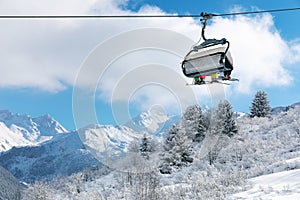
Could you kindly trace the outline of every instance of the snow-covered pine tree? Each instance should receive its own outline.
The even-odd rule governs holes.
[[[223,128],[223,121],[222,117],[220,117],[218,109],[212,109],[210,112],[210,117],[209,126],[207,132],[207,137],[211,138],[212,141],[217,141],[215,142],[212,143],[212,146],[208,147],[210,148],[208,155],[208,159],[211,166],[216,159],[218,155],[220,147],[217,143],[218,139],[222,134],[221,135]]]
[[[191,139],[188,138],[184,130],[181,126],[177,125],[173,125],[169,130],[167,134],[163,148],[163,162],[160,169],[161,173],[171,173],[173,167],[173,169],[175,169],[180,168],[186,166],[190,163],[193,162],[193,158],[190,157],[192,152],[191,149]]]
[[[164,145],[163,147],[165,151],[168,151],[172,148],[171,144],[173,143],[171,143],[173,139],[179,130],[179,125],[177,124],[173,124],[171,128],[166,132],[166,135]]]
[[[271,107],[270,107],[268,98],[266,92],[265,92],[261,90],[257,92],[252,102],[250,109],[250,117],[266,117],[270,116],[271,111]]]
[[[216,141],[213,146],[212,145],[208,155],[208,159],[211,166],[214,162],[217,158],[219,153],[222,149],[228,145],[229,140],[233,135],[237,133],[237,126],[234,118],[231,104],[226,100],[224,100],[219,102],[217,109],[212,109],[210,113],[211,114],[210,125],[208,129],[208,135],[216,140]]]
[[[222,100],[224,101],[220,101],[218,105],[218,115],[221,120],[222,120],[221,123],[222,132],[221,133],[230,137],[231,137],[238,132],[237,127],[233,114],[234,115],[231,104],[226,100]]]
[[[187,134],[189,138],[192,138],[192,140],[199,142],[203,140],[205,136],[206,128],[204,124],[204,117],[202,113],[202,111],[199,105],[193,105],[188,107],[183,115],[183,117],[181,123],[182,126]]]
[[[179,124],[173,124],[171,128],[170,127],[166,133],[163,146],[162,153],[161,152],[162,162],[160,168],[160,172],[163,174],[171,174],[172,170],[171,163],[171,156],[169,151],[173,148],[172,143],[173,145],[172,141],[178,131]]]
[[[141,142],[139,146],[139,150],[141,155],[146,159],[149,159],[150,154],[153,152],[154,152],[154,146],[150,138],[147,137],[146,134],[144,134],[141,140]]]
[[[194,141],[197,142],[201,142],[205,137],[205,133],[206,135],[207,128],[205,124],[205,119],[203,114],[201,110],[199,111],[201,111],[200,114],[200,115],[197,121],[198,121],[197,131],[195,135]]]
[[[194,105],[187,107],[183,115],[181,123],[182,126],[185,130],[187,134],[195,134],[197,131],[198,123],[199,123],[197,119],[201,116],[202,112],[200,107],[197,105]]]
[[[170,143],[173,148],[169,151],[172,159],[171,166],[175,166],[180,168],[180,167],[189,165],[187,164],[191,162],[192,162],[191,153],[191,142],[185,134],[184,130],[180,128],[179,127],[178,131],[173,138],[173,139]]]
[[[204,112],[203,113],[203,120],[204,118],[203,122],[205,130],[208,130],[210,126],[212,115],[214,109],[208,109]]]

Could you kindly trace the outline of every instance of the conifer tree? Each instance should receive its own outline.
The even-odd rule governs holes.
[[[212,145],[208,154],[208,159],[211,166],[214,163],[217,158],[219,153],[222,149],[222,148],[226,147],[228,141],[230,137],[237,133],[237,126],[234,118],[231,104],[226,100],[224,100],[219,102],[218,106],[216,109],[212,109],[210,113],[211,118],[210,119],[210,124],[208,130],[208,135],[213,138],[216,138],[216,143],[214,143],[213,147]]]
[[[164,144],[164,148],[167,152],[168,151],[172,148],[171,143],[173,139],[179,130],[179,126],[178,124],[174,124],[166,133],[166,136]]]
[[[204,117],[201,109],[199,105],[192,105],[194,106],[189,106],[186,110],[183,116],[182,122],[181,123],[183,127],[189,138],[190,138],[194,141],[200,142],[201,141],[202,141],[205,136],[206,128],[204,123]]]
[[[150,154],[154,151],[154,149],[151,139],[146,136],[146,134],[144,134],[141,140],[141,143],[139,147],[139,150],[141,154],[145,159],[149,159]]]
[[[261,90],[257,92],[252,102],[250,109],[250,117],[266,117],[270,116],[271,111],[271,107],[270,107],[268,98],[266,92],[265,92]]]
[[[161,168],[161,173],[171,173],[173,167],[174,168],[180,168],[186,166],[194,160],[190,157],[192,152],[191,149],[191,140],[187,137],[183,128],[178,125],[174,125],[168,130],[167,135],[163,148],[164,148],[163,157],[163,162]]]
[[[226,100],[222,101],[221,100],[218,106],[218,115],[221,120],[221,127],[222,131],[221,133],[230,137],[231,137],[238,132],[237,127],[234,117],[234,113],[233,113],[231,104]]]
[[[210,113],[210,117],[209,126],[207,132],[207,136],[212,138],[214,140],[215,138],[219,138],[221,135],[223,127],[223,122],[222,115],[220,118],[220,114],[219,109],[212,109]],[[216,159],[217,158],[220,147],[221,146],[217,146],[217,143],[213,143],[213,145],[209,147],[210,149],[209,148],[208,159],[211,166]]]

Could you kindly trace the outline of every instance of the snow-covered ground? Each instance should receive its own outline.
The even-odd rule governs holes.
[[[160,158],[158,153],[153,160],[147,161],[144,169],[140,157],[128,157],[125,164],[136,167],[133,172],[125,171],[112,165],[104,170],[101,166],[97,167],[90,153],[94,149],[103,154],[108,148],[110,154],[117,155],[122,154],[127,155],[129,143],[141,138],[142,134],[126,126],[94,125],[82,129],[78,132],[59,134],[52,139],[33,147],[14,148],[0,154],[0,163],[20,180],[41,180],[45,178],[53,178],[58,174],[67,176],[54,181],[50,184],[39,183],[30,187],[25,193],[31,195],[35,192],[44,191],[55,199],[150,199],[144,195],[152,195],[157,199],[178,199],[179,195],[183,199],[300,199],[300,107],[296,107],[268,118],[255,118],[241,117],[237,118],[238,134],[231,138],[220,143],[221,147],[217,153],[214,162],[210,164],[207,157],[197,157],[201,143],[193,143],[194,161],[191,165],[174,171],[170,174],[160,174],[157,168],[153,169],[153,173],[149,173],[148,166],[159,166]],[[25,122],[19,119],[13,123],[0,123],[3,135],[8,136],[12,127],[17,126],[26,129],[25,133],[35,133],[39,130],[46,130],[46,126],[52,130],[48,115],[43,118],[46,123],[23,116]],[[158,120],[152,119],[144,114],[137,121],[136,125],[145,126],[152,120],[158,124],[166,118],[158,116]],[[96,171],[81,171],[92,164]],[[6,112],[1,117],[8,120],[10,114]],[[41,136],[52,136],[47,134],[40,131]],[[79,173],[68,176],[72,173],[80,171]],[[19,132],[20,138],[24,137]]]
[[[260,176],[249,180],[250,189],[233,195],[232,199],[261,199],[294,200],[300,200],[300,169],[296,169],[294,170],[284,171],[276,173],[265,175]]]

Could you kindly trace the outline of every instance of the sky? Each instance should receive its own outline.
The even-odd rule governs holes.
[[[217,17],[210,20],[206,29],[206,38],[226,38],[231,42],[230,50],[234,60],[234,69],[232,76],[239,78],[240,82],[225,86],[186,87],[185,82],[192,82],[181,73],[180,62],[191,47],[199,41],[201,28],[199,18],[98,19],[0,19],[1,30],[0,35],[0,110],[9,110],[14,113],[27,114],[34,117],[48,113],[68,129],[76,129],[91,123],[95,123],[121,125],[143,111],[159,106],[168,114],[181,114],[187,105],[197,103],[203,106],[209,106],[221,99],[227,98],[232,104],[234,111],[248,112],[252,99],[258,90],[266,90],[272,107],[289,105],[300,101],[299,87],[300,65],[300,28],[297,21],[300,17],[300,11],[295,11],[222,17]],[[289,8],[300,7],[300,0],[273,1],[265,0],[219,0],[215,1],[191,0],[184,1],[178,0],[171,1],[125,0],[26,0],[1,0],[0,5],[0,15],[111,15],[144,14],[199,14],[203,12],[220,14],[224,13]]]

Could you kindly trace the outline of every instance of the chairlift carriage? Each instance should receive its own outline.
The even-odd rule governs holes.
[[[204,34],[207,20],[212,18],[215,15],[211,14],[201,13],[202,18],[201,20],[203,25],[201,35],[204,41],[200,44],[195,44],[192,48],[187,54],[182,62],[182,70],[185,76],[192,78],[198,77],[202,75],[209,76],[214,74],[223,72],[225,77],[226,72],[230,74],[233,68],[233,63],[232,58],[229,51],[230,43],[224,38],[219,40],[217,39],[206,39]]]

